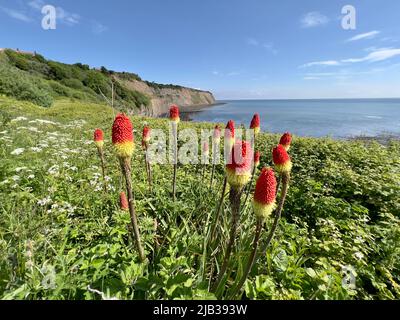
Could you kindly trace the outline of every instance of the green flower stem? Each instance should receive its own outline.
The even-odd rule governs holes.
[[[128,198],[130,215],[134,238],[136,239],[136,244],[138,249],[139,257],[142,263],[145,259],[145,254],[141,242],[139,229],[135,210],[134,203],[134,198],[132,188],[131,173],[129,160],[129,158],[121,159],[121,166],[125,179]]]
[[[176,200],[176,184],[177,172],[177,168],[178,144],[177,139],[178,141],[177,133],[178,129],[178,125],[174,122],[172,124],[174,140],[175,145],[174,146],[174,158],[173,177],[173,188],[172,186],[173,199],[174,203]]]
[[[264,221],[260,219],[258,219],[256,227],[254,239],[253,244],[253,248],[248,260],[248,262],[246,268],[240,281],[234,289],[231,295],[231,299],[233,299],[239,292],[242,288],[254,264],[256,260],[257,251]]]
[[[265,244],[262,250],[262,252],[266,252],[267,249],[271,242],[273,238],[280,220],[282,214],[283,208],[285,202],[290,181],[290,173],[283,173],[281,178],[282,182],[282,187],[281,198],[279,204],[272,227],[268,236]]]
[[[107,185],[105,175],[105,165],[104,152],[102,148],[97,148],[101,163],[102,171],[103,182],[104,192],[107,193]]]
[[[216,167],[214,163],[212,164],[211,179],[210,184],[210,188],[212,188],[214,178],[215,172],[215,167]]]
[[[242,191],[235,188],[231,188],[230,195],[230,200],[232,212],[232,224],[230,232],[230,236],[221,268],[216,280],[214,284],[211,289],[211,292],[216,292],[219,288],[227,270],[229,263],[229,259],[231,255],[234,245],[238,226],[239,222],[240,210],[240,199]]]
[[[218,222],[220,217],[221,211],[223,204],[225,196],[227,185],[227,177],[225,176],[223,184],[221,196],[217,209],[215,220],[211,231],[210,236],[211,241],[213,240]]]
[[[245,206],[249,197],[252,187],[253,182],[255,177],[256,167],[254,166],[252,173],[251,181],[250,182],[248,186],[247,193],[246,191],[246,196],[243,206]]]

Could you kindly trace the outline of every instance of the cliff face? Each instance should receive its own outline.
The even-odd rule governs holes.
[[[141,114],[149,116],[159,116],[168,112],[171,105],[175,104],[180,107],[181,111],[185,111],[186,107],[193,106],[211,105],[215,103],[215,99],[211,92],[182,87],[164,87],[152,86],[145,82],[136,80],[120,80],[128,89],[137,91],[143,93],[148,96],[151,100],[150,106],[141,108]]]

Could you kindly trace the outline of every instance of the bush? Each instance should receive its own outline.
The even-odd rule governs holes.
[[[9,68],[0,65],[0,93],[13,97],[19,100],[24,100],[29,101],[41,106],[45,107],[49,107],[52,105],[53,101],[52,97],[46,89],[46,84],[33,78],[32,76],[26,73],[25,74],[21,74],[16,70]]]
[[[64,79],[60,82],[63,84],[68,87],[79,90],[82,90],[84,87],[83,83],[80,80],[76,79]]]

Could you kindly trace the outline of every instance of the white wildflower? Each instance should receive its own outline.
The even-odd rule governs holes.
[[[14,119],[11,120],[11,122],[16,122],[29,120],[25,117],[21,116],[19,117],[18,117]]]
[[[59,174],[59,166],[57,165],[56,165],[52,166],[52,167],[48,169],[48,173],[51,175],[54,175],[55,176]]]
[[[15,149],[12,153],[11,151],[11,155],[17,155],[17,156],[22,154],[25,150],[24,148],[17,148],[19,149]]]
[[[24,171],[28,169],[27,167],[17,167],[16,169],[15,167],[15,172],[18,173],[22,171]]]
[[[46,198],[40,200],[36,203],[40,206],[45,206],[51,203],[52,201],[50,197],[46,197]]]
[[[38,147],[31,147],[30,150],[34,152],[38,152],[42,151],[42,149]]]
[[[360,252],[356,252],[354,255],[356,259],[361,260],[364,258],[364,254]]]

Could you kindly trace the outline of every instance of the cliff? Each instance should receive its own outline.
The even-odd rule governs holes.
[[[146,107],[141,108],[140,113],[149,116],[159,116],[168,112],[169,108],[172,104],[177,104],[183,112],[188,107],[196,106],[211,105],[216,102],[214,97],[211,92],[171,85],[160,85],[138,80],[129,80],[131,81],[122,80],[117,77],[118,80],[126,87],[131,90],[137,91],[142,93],[149,97],[150,97],[150,105]]]

